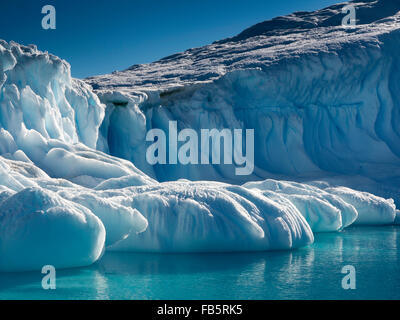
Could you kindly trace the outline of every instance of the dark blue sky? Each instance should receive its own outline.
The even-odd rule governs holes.
[[[34,43],[42,50],[48,51],[61,57],[71,63],[73,76],[80,78],[124,69],[134,64],[151,62],[168,55],[235,35],[253,24],[295,11],[313,10],[344,1],[335,0],[167,0],[15,0],[1,0],[0,39],[11,40],[24,44]],[[42,16],[41,9],[46,4],[54,5],[57,13],[57,30],[42,30],[41,25]]]

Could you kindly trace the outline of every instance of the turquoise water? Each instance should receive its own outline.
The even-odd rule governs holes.
[[[400,299],[400,227],[354,227],[338,233],[317,234],[315,244],[295,251],[231,254],[164,255],[154,254],[108,253],[99,262],[91,267],[57,271],[57,290],[42,290],[41,285],[42,273],[0,274],[0,299]],[[341,284],[344,275],[340,271],[344,265],[353,265],[356,270],[356,290],[343,290]]]

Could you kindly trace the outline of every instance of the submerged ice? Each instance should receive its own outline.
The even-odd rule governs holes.
[[[391,3],[390,10],[382,12],[382,0],[359,3],[361,24],[350,31],[335,23],[341,5],[311,13],[299,13],[250,28],[239,36],[166,58],[145,66],[135,66],[125,71],[81,81],[71,78],[69,63],[34,47],[0,41],[0,271],[38,270],[47,263],[59,267],[72,267],[89,265],[100,258],[105,249],[144,252],[211,252],[254,251],[297,248],[313,243],[315,232],[339,231],[353,224],[399,224],[399,181],[400,177],[398,79],[399,8]],[[209,155],[208,164],[164,164],[147,162],[146,155],[150,142],[145,139],[153,128],[168,132],[170,122],[177,123],[177,131],[189,129],[200,137],[202,129],[254,130],[254,168],[249,175],[235,175],[235,164],[214,163]],[[302,26],[295,33],[284,26]],[[245,138],[240,151],[245,155]]]

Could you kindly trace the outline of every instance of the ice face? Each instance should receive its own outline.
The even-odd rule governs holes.
[[[284,197],[290,200],[298,209],[306,219],[313,231],[317,232],[332,231],[336,231],[344,228],[352,224],[358,218],[358,212],[354,206],[346,202],[339,197],[322,189],[310,185],[284,181],[278,181],[269,179],[261,182],[250,182],[245,184],[244,187],[258,190],[273,197]]]
[[[111,249],[145,252],[215,252],[254,251],[297,248],[313,242],[313,235],[309,227],[297,209],[289,201],[283,202],[275,201],[256,192],[237,186],[232,186],[215,182],[199,182],[180,181],[130,189],[131,206],[143,213],[149,224],[146,231],[138,234],[133,233],[127,238],[116,245]]]
[[[4,271],[38,269],[42,263],[50,262],[55,266],[66,267],[90,264],[97,259],[104,248],[108,250],[126,250],[140,252],[209,252],[252,251],[299,248],[313,242],[313,234],[308,224],[296,207],[288,199],[275,199],[243,187],[214,182],[197,182],[183,181],[160,183],[154,181],[138,186],[136,176],[132,175],[106,180],[95,188],[84,187],[63,179],[53,179],[31,162],[24,162],[2,158],[0,175],[3,184],[0,190],[0,231],[3,247],[1,252],[5,259],[0,267]],[[82,245],[75,255],[70,254],[74,247],[85,241],[87,245]],[[34,252],[29,245],[25,251],[23,245],[26,241],[39,248]],[[20,253],[14,260],[8,260],[14,250],[18,249]],[[65,224],[64,234],[59,230]],[[66,255],[57,254],[57,248]],[[84,260],[87,255],[93,260]],[[30,229],[27,236],[25,227]],[[78,241],[70,241],[72,237]],[[63,249],[68,241],[67,249]],[[42,245],[45,241],[49,246]]]
[[[338,196],[348,203],[353,205],[356,209],[358,213],[358,216],[354,224],[363,225],[368,225],[391,224],[394,222],[396,215],[396,208],[392,199],[387,200],[364,192],[354,192],[356,191],[343,187],[338,188],[329,188],[324,190]]]
[[[398,78],[399,14],[379,10],[382,1],[356,4],[362,7],[361,24],[350,31],[334,24],[333,18],[341,9],[340,5],[309,15],[287,16],[288,24],[318,20],[311,32],[291,32],[278,21],[249,29],[238,37],[169,57],[145,66],[135,66],[126,71],[81,81],[72,79],[68,63],[35,47],[0,41],[0,271],[37,270],[47,264],[62,267],[84,266],[96,261],[104,250],[122,250],[146,252],[209,252],[254,251],[298,248],[314,242],[313,232],[337,231],[353,224],[398,224],[399,214],[391,198],[399,202],[399,129]],[[234,165],[225,164],[173,165],[152,165],[146,159],[146,132],[156,128],[167,131],[172,120],[177,126],[177,130],[190,129],[201,137],[201,129],[254,129],[254,169],[249,176],[236,175]],[[97,88],[95,94],[87,82]]]
[[[33,46],[27,47],[1,41],[0,46],[4,62],[0,65],[3,82],[0,87],[2,91],[1,127],[12,135],[15,140],[25,140],[23,136],[33,130],[40,134],[45,140],[55,139],[69,143],[81,142],[90,147],[95,147],[97,140],[99,127],[103,118],[104,110],[97,97],[91,92],[86,84],[79,80],[71,79],[69,65],[64,61],[54,56],[39,51]]]
[[[40,270],[44,265],[49,264],[59,268],[83,266],[92,264],[100,257],[104,249],[105,233],[104,227],[100,220],[89,210],[72,202],[66,201],[54,193],[37,188],[26,188],[2,201],[0,205],[0,271],[17,271]]]
[[[322,184],[318,187],[309,184],[284,181],[278,181],[269,179],[261,182],[249,182],[242,186],[247,188],[259,190],[264,194],[272,195],[275,193],[288,199],[293,203],[304,216],[314,232],[333,231],[342,229],[352,224],[357,225],[378,225],[393,224],[396,214],[396,208],[393,199],[385,199],[374,195],[370,193],[357,191],[344,187],[327,187]]]
[[[237,184],[269,178],[304,181],[331,175],[348,176],[346,185],[350,186],[354,176],[362,176],[382,184],[374,189],[360,189],[393,199],[400,203],[398,192],[400,171],[399,108],[399,66],[400,6],[398,1],[355,2],[358,24],[353,28],[344,28],[341,24],[343,3],[314,13],[298,13],[254,26],[239,36],[181,53],[150,64],[133,66],[127,70],[85,80],[96,88],[101,101],[107,105],[106,119],[112,119],[130,113],[130,121],[138,132],[134,138],[126,134],[126,129],[103,125],[102,140],[109,148],[111,154],[131,161],[146,174],[160,181],[176,180],[182,178],[192,180],[214,180]],[[186,128],[195,129],[200,136],[201,129],[254,129],[256,150],[254,174],[245,177],[236,175],[232,165],[149,165],[145,158],[146,132],[155,128],[168,132],[169,121],[177,121],[179,131]],[[124,101],[128,104],[123,111],[112,102]],[[295,33],[287,26],[301,26]]]

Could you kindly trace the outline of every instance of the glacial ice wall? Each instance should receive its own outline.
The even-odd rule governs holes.
[[[137,104],[131,102],[126,110],[113,106],[112,118],[124,113],[132,113],[130,123],[135,123],[135,130],[140,131],[131,138],[119,128],[111,127],[108,132],[108,140],[111,154],[130,160],[139,168],[151,176],[161,181],[175,180],[181,178],[193,180],[215,180],[237,183],[270,177],[296,177],[304,179],[312,179],[332,173],[336,175],[359,175],[378,181],[397,185],[400,176],[399,141],[400,108],[397,84],[399,80],[398,53],[400,40],[397,30],[378,46],[361,47],[352,46],[335,53],[323,53],[302,57],[300,61],[283,63],[265,70],[245,70],[232,72],[209,84],[185,88],[154,101]],[[191,165],[157,165],[150,167],[145,159],[145,152],[136,152],[136,148],[145,150],[145,133],[152,128],[159,128],[167,132],[169,121],[177,121],[179,130],[187,128],[195,129],[199,134],[201,129],[225,128],[254,129],[256,150],[254,174],[249,177],[235,176],[234,166],[218,165],[201,166]],[[143,106],[141,111],[137,105]]]
[[[2,135],[9,133],[14,139],[15,144],[25,143],[24,137],[29,137],[32,131],[37,131],[45,140],[56,139],[68,143],[75,143],[80,142],[92,148],[97,144],[98,129],[103,118],[104,110],[97,97],[84,82],[71,78],[69,64],[59,58],[47,53],[39,52],[35,46],[22,46],[12,42],[0,41],[0,79],[1,99],[3,107],[1,113]],[[10,152],[14,151],[12,141],[1,147]]]
[[[182,178],[192,180],[214,180],[237,184],[269,178],[306,181],[335,176],[347,177],[346,185],[393,198],[399,203],[400,163],[400,97],[399,93],[400,5],[397,1],[353,1],[357,14],[357,25],[349,28],[341,25],[343,3],[312,13],[298,13],[258,25],[239,36],[199,48],[192,49],[147,65],[136,65],[124,71],[87,79],[107,106],[106,119],[123,119],[136,129],[134,135],[125,134],[127,129],[102,123],[102,148],[107,149],[111,154],[132,161],[138,168],[159,181],[169,181]],[[255,129],[255,169],[251,176],[237,176],[233,165],[148,165],[144,152],[150,143],[145,141],[146,131],[156,127],[168,133],[169,121],[178,121],[178,131],[187,128],[196,130],[200,134],[201,129]],[[363,185],[353,184],[360,176],[371,182]]]

